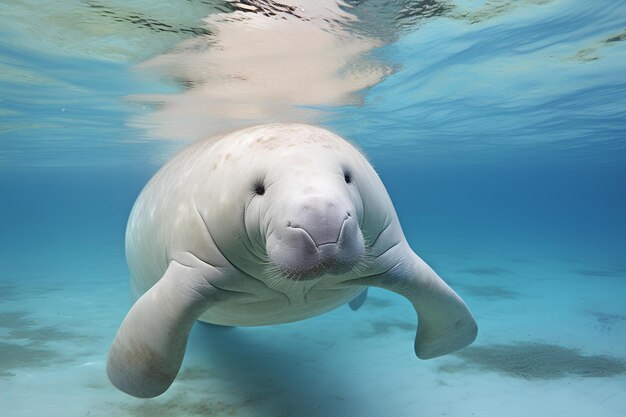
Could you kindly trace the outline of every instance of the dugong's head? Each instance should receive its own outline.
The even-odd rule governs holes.
[[[230,262],[249,274],[258,274],[259,268],[289,280],[307,280],[326,275],[345,274],[355,269],[365,256],[365,237],[374,233],[363,229],[372,226],[364,216],[364,196],[372,193],[372,189],[384,189],[367,160],[349,143],[328,131],[313,126],[290,124],[258,126],[238,133],[234,137],[225,137],[214,147],[213,157],[217,159],[215,170],[210,177],[215,182],[212,186],[212,209],[202,216],[208,216],[211,232],[218,247]]]
[[[326,273],[337,274],[350,271],[359,263],[364,254],[364,240],[359,224],[359,218],[356,207],[357,203],[352,197],[353,182],[351,169],[336,161],[336,167],[319,170],[298,169],[293,173],[286,173],[282,183],[274,182],[272,189],[259,183],[256,190],[258,197],[272,200],[266,212],[266,251],[270,264],[274,266],[286,277],[293,279],[310,279]]]

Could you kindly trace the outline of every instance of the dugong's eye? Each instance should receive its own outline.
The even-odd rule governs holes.
[[[352,176],[350,172],[346,170],[344,170],[344,179],[347,184],[350,184],[352,181]]]
[[[253,190],[256,195],[264,195],[265,191],[265,187],[263,183],[259,181],[256,181],[253,186]]]

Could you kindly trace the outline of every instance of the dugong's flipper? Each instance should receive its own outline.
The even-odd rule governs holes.
[[[222,292],[211,285],[207,279],[207,275],[220,274],[216,268],[201,272],[197,269],[184,266],[172,260],[163,277],[133,305],[118,331],[109,353],[107,365],[107,373],[112,383],[121,390],[136,397],[148,398],[160,395],[170,386],[179,371],[183,358],[190,330],[195,321],[206,309],[220,298]]]
[[[407,298],[413,304],[418,316],[418,326],[415,344],[415,353],[421,359],[429,359],[450,353],[469,345],[475,340],[477,333],[477,324],[471,312],[459,296],[418,256],[408,249],[409,255],[385,274],[369,277],[364,282],[369,285],[384,288],[400,294]],[[359,284],[363,284],[361,279]]]
[[[368,290],[366,287],[366,289],[362,291],[362,292],[349,302],[349,304],[350,308],[354,311],[358,310],[365,302],[367,297]]]

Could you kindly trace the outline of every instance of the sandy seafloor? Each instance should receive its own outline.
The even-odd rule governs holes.
[[[409,219],[406,234],[416,250],[453,286],[472,308],[480,327],[477,343],[453,355],[423,362],[414,356],[415,313],[408,302],[395,294],[373,288],[365,305],[355,313],[346,306],[307,321],[268,327],[223,329],[197,324],[192,333],[182,371],[168,392],[152,400],[134,399],[116,390],[106,379],[105,364],[108,347],[130,303],[122,242],[124,218],[143,177],[126,176],[91,184],[88,176],[67,181],[74,197],[60,193],[64,181],[51,177],[49,190],[13,201],[20,212],[7,227],[16,241],[3,252],[9,255],[0,270],[0,407],[3,416],[320,416],[623,416],[626,409],[626,311],[624,305],[626,265],[618,247],[615,251],[594,251],[567,245],[549,250],[539,241],[513,236],[508,240],[477,238],[469,243],[450,241],[427,228],[420,234]],[[392,189],[402,218],[413,211],[403,196]],[[428,218],[436,229],[446,216]],[[47,206],[36,207],[39,199],[49,199]],[[16,197],[14,184],[5,195]],[[125,182],[127,193],[115,188]],[[23,240],[14,230],[23,228]]]
[[[610,275],[589,277],[583,270],[608,267],[572,260],[530,259],[496,259],[483,255],[467,260],[464,255],[439,253],[430,259],[467,283],[457,288],[479,317],[481,336],[476,344],[458,354],[430,361],[417,361],[412,351],[415,324],[413,308],[398,296],[373,289],[365,306],[356,313],[345,307],[308,321],[278,326],[254,328],[218,329],[196,324],[181,373],[166,395],[150,400],[133,399],[117,391],[105,377],[106,350],[125,311],[118,306],[129,305],[125,272],[121,259],[111,258],[112,264],[77,268],[68,273],[83,277],[84,283],[68,285],[66,276],[38,284],[3,280],[3,292],[1,323],[4,342],[23,346],[23,350],[3,347],[1,390],[3,415],[12,416],[364,416],[622,416],[626,402],[624,362],[626,339],[626,317],[604,311],[623,311],[624,280]],[[512,278],[525,275],[523,285]],[[572,280],[572,270],[583,271]],[[608,266],[623,271],[624,265]]]

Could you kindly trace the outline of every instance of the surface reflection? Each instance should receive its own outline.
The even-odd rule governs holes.
[[[159,138],[193,140],[219,132],[252,124],[275,121],[314,122],[325,116],[320,107],[332,106],[359,105],[360,91],[377,83],[392,71],[390,66],[367,55],[384,43],[381,39],[350,29],[357,22],[348,5],[334,1],[302,1],[286,0],[281,3],[265,1],[259,2],[235,3],[238,8],[235,12],[210,14],[205,20],[210,33],[183,41],[169,52],[150,59],[138,66],[140,71],[149,71],[178,84],[183,89],[179,93],[135,95],[130,100],[153,106],[156,111],[135,118],[131,124],[147,128],[152,136]]]

